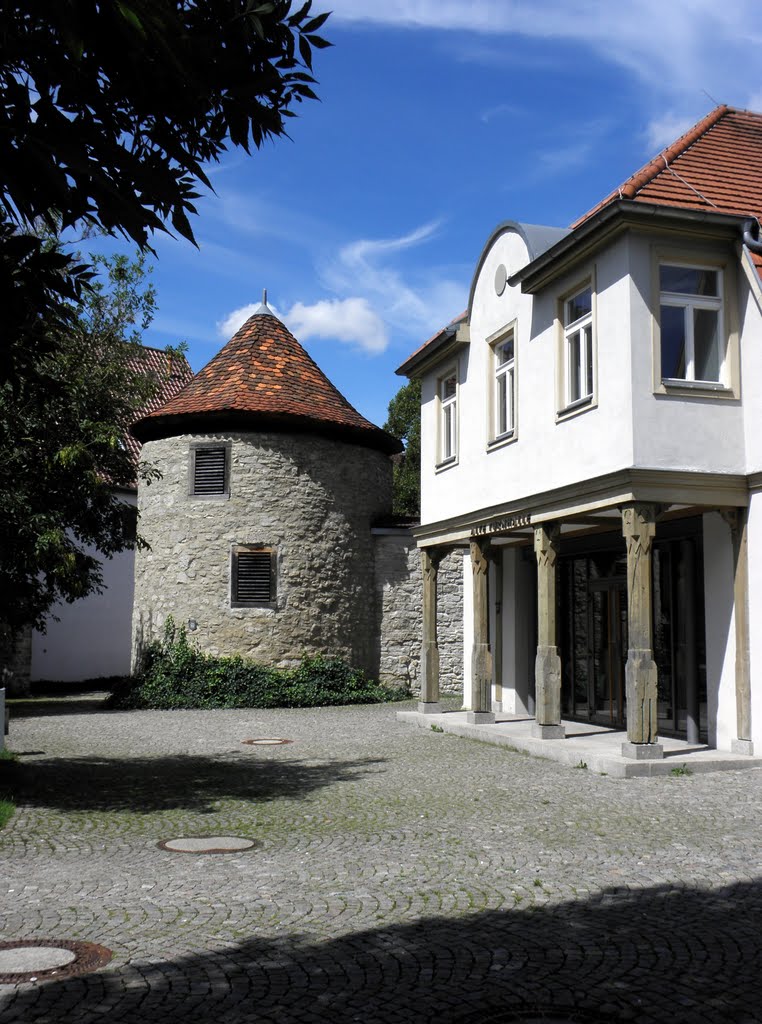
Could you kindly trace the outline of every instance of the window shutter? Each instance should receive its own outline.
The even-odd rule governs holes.
[[[267,604],[272,602],[273,598],[272,573],[272,556],[270,551],[264,550],[256,551],[238,551],[237,556],[237,569],[235,583],[235,598],[236,603],[255,604]]]
[[[215,448],[202,447],[195,450],[193,493],[198,495],[215,494],[223,494],[227,493],[226,482],[226,451],[225,447]]]

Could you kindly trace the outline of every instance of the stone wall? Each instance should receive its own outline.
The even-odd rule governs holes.
[[[310,435],[272,432],[181,436],[146,443],[142,459],[159,467],[163,478],[139,489],[140,530],[151,548],[136,555],[133,630],[137,654],[143,642],[160,634],[168,614],[180,625],[193,620],[199,625],[191,635],[203,650],[216,654],[239,654],[282,667],[296,663],[304,652],[336,654],[377,677],[379,616],[373,584],[373,546],[370,523],[391,511],[391,462],[387,456],[369,448]],[[276,607],[231,608],[231,548],[241,544],[263,544],[276,549]],[[192,442],[231,443],[230,497],[200,498],[189,495],[189,451]]]
[[[409,530],[401,529],[374,529],[375,555],[375,583],[380,617],[380,681],[387,685],[408,685],[416,695],[420,693],[419,671],[422,636],[422,582],[420,553]],[[440,689],[442,693],[461,694],[463,686],[463,637],[462,552],[454,551],[447,554],[440,563],[438,577],[438,636],[440,651]]]

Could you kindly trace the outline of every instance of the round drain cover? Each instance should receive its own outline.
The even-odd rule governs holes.
[[[201,837],[180,837],[161,841],[157,844],[160,848],[171,852],[194,853],[198,854],[205,853],[221,853],[238,852],[248,850],[255,846],[255,842],[248,838],[233,836],[205,836]]]
[[[13,946],[9,948],[0,950],[0,974],[43,971],[65,966],[77,958],[74,952],[57,946],[42,946],[38,947],[22,946]]]
[[[260,745],[264,746],[277,745],[283,745],[292,743],[294,741],[284,738],[262,737],[264,738],[258,738],[246,739],[240,742],[247,745]]]
[[[109,962],[112,957],[111,951],[98,944],[74,940],[59,940],[47,938],[34,940],[8,940],[0,942],[0,984],[12,984],[56,978],[63,978],[96,970]]]

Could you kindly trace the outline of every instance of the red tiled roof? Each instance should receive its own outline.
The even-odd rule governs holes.
[[[720,105],[674,143],[633,175],[571,226],[575,229],[604,206],[619,198],[654,204],[756,217],[762,216],[762,114],[755,113]]]
[[[152,377],[159,383],[155,394],[138,413],[141,418],[157,409],[174,396],[193,378],[193,372],[185,356],[148,346],[135,347],[129,361],[130,369]],[[124,437],[124,443],[136,467],[139,460],[142,444],[128,431]]]
[[[345,439],[390,453],[402,450],[402,443],[361,416],[331,383],[280,320],[269,312],[258,312],[251,316],[219,353],[199,372],[181,393],[133,425],[132,432],[142,441],[200,430],[265,429],[302,430]]]

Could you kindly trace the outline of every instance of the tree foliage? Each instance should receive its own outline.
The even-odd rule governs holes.
[[[40,622],[54,599],[72,600],[99,586],[99,570],[88,544],[109,555],[133,543],[129,514],[113,494],[133,473],[118,438],[140,402],[146,378],[132,372],[124,339],[143,326],[153,311],[153,292],[143,287],[144,266],[120,261],[100,268],[49,243],[50,234],[63,238],[72,229],[121,235],[146,252],[156,231],[172,231],[194,242],[191,222],[199,186],[211,187],[205,169],[231,146],[247,150],[283,133],[297,103],[313,97],[312,51],[329,45],[317,34],[328,15],[312,15],[310,1],[293,10],[290,0],[9,0],[1,7],[0,42],[0,307],[3,311],[3,339],[0,345],[0,443],[4,455],[0,487],[0,621],[14,627]]]
[[[413,517],[420,516],[420,507],[421,389],[420,380],[412,380],[398,391],[389,404],[388,415],[384,428],[405,442],[405,451],[393,467],[393,510],[395,514]]]
[[[151,398],[160,382],[145,370],[145,352],[138,339],[153,317],[155,298],[142,257],[132,262],[120,255],[109,260],[95,259],[95,269],[100,271],[85,294],[76,318],[54,347],[40,356],[34,372],[0,384],[0,448],[3,452],[0,492],[0,620],[15,629],[30,622],[41,628],[44,614],[55,600],[71,601],[101,587],[101,563],[92,548],[109,555],[136,544],[135,511],[117,492],[135,485],[135,464],[122,439],[137,410]]]
[[[190,220],[199,184],[210,187],[204,165],[217,161],[229,145],[247,150],[283,133],[294,104],[313,97],[312,50],[328,45],[317,33],[327,15],[312,16],[310,1],[293,12],[290,0],[13,0],[3,5],[0,41],[0,293],[6,337],[13,343],[0,350],[0,377],[13,378],[32,367],[39,351],[55,345],[54,332],[67,329],[75,317],[72,305],[89,281],[89,268],[61,252],[47,252],[33,229],[41,223],[51,232],[84,227],[123,235],[145,250],[155,232],[172,229],[193,242]]]

